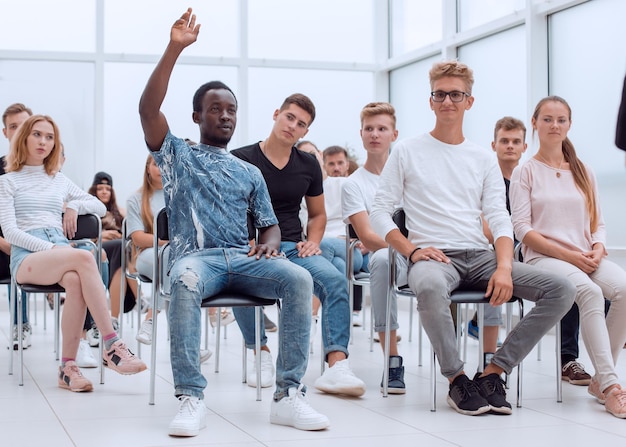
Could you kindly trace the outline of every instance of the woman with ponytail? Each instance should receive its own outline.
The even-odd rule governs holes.
[[[626,340],[626,272],[616,264],[606,258],[606,233],[600,207],[595,175],[577,156],[573,145],[567,136],[571,125],[571,108],[563,98],[551,95],[538,102],[532,117],[533,134],[538,134],[539,149],[533,158],[516,168],[512,175],[510,193],[513,223],[516,236],[522,241],[524,261],[549,271],[567,276],[577,288],[576,303],[579,307],[583,340],[595,371],[588,390],[613,416],[626,419],[626,391],[621,388],[615,365]],[[605,320],[605,298],[612,302]]]

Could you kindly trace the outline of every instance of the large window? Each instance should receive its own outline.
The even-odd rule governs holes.
[[[523,14],[526,6],[526,0],[457,0],[459,13],[459,26],[460,30],[467,30],[484,24],[510,14],[516,13]]]
[[[626,41],[626,29],[623,25],[623,19],[626,15],[626,2],[619,0],[597,0],[551,15],[550,20],[550,93],[561,96],[568,101],[572,109],[572,127],[569,135],[580,158],[594,170],[599,184],[602,208],[607,225],[608,241],[610,246],[626,246],[626,234],[622,231],[626,217],[623,197],[626,190],[626,174],[624,166],[624,153],[614,146],[616,121],[621,89],[626,71],[626,57],[622,43]]]
[[[417,1],[411,0],[391,0],[390,5],[390,10],[391,56],[398,56],[441,40],[442,36],[442,0]]]

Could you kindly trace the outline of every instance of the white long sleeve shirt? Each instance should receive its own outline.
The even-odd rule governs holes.
[[[66,202],[66,208],[75,210],[78,214],[95,213],[101,216],[106,214],[106,206],[95,197],[82,190],[63,174],[59,172],[51,176],[46,173],[43,166],[23,166],[21,170],[8,173],[0,177],[0,224],[5,238],[9,243],[26,249],[33,252],[47,250],[53,247],[52,243],[30,235],[26,231],[42,228],[57,228],[63,231],[62,222],[63,206]]]
[[[391,218],[397,203],[403,203],[409,240],[418,248],[433,246],[440,249],[490,249],[489,243],[483,232],[481,213],[487,221],[496,241],[500,237],[513,238],[512,224],[506,206],[504,181],[496,159],[492,152],[467,140],[458,145],[446,144],[427,134],[398,142],[393,149],[381,175],[378,193],[375,198],[370,219],[373,228],[383,239],[391,230],[398,229]]]

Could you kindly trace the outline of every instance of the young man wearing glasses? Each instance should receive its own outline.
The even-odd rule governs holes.
[[[531,266],[513,261],[513,234],[511,221],[505,205],[505,188],[497,161],[489,151],[465,139],[463,132],[463,117],[475,102],[471,92],[474,80],[472,70],[458,61],[446,61],[434,64],[429,74],[431,86],[430,106],[436,117],[435,127],[430,133],[402,141],[395,146],[384,168],[370,218],[374,230],[409,261],[408,278],[409,286],[417,298],[420,317],[438,358],[442,374],[451,382],[446,402],[459,413],[473,415],[489,412],[512,414],[511,404],[507,402],[501,373],[509,373],[528,354],[540,339],[572,306],[576,289],[566,278],[543,272]],[[450,310],[450,292],[460,286],[484,290],[492,306],[502,305],[515,296],[534,301],[536,305],[509,335],[482,373],[477,373],[473,380],[465,375],[457,347],[453,320]],[[396,203],[403,203],[409,235],[405,238],[391,219]],[[481,214],[486,219],[494,238],[494,252],[483,232]]]

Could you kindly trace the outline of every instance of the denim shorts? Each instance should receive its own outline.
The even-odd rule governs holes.
[[[62,246],[66,246],[70,245],[68,239],[64,236],[63,231],[57,228],[41,228],[30,230],[26,232],[32,236],[51,242],[56,245]],[[11,246],[10,267],[12,275],[15,278],[20,265],[25,258],[33,252],[24,248],[13,245]]]

